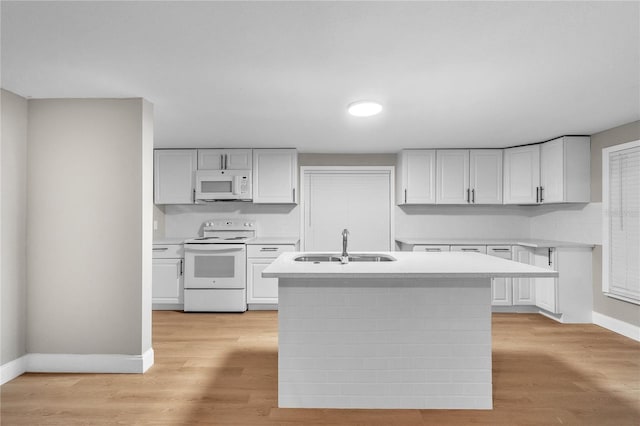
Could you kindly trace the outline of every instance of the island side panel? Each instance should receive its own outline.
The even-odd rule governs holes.
[[[279,309],[278,406],[285,408],[402,408],[425,409],[492,409],[491,330],[490,278],[355,279],[279,278]]]

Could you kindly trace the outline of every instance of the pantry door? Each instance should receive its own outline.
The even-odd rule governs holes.
[[[342,229],[349,229],[348,251],[393,251],[393,209],[394,167],[301,167],[302,190],[302,250],[307,251],[342,252]]]

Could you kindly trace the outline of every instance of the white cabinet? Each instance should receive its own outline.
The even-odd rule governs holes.
[[[487,252],[487,247],[484,245],[452,245],[451,244],[450,249],[453,253],[455,251],[468,252],[472,252],[486,254]]]
[[[248,170],[252,169],[252,149],[198,149],[198,170]]]
[[[511,306],[513,303],[512,278],[502,277],[492,278],[492,306]],[[487,247],[487,254],[493,256],[511,260],[512,258],[512,251],[511,246],[505,246],[491,245]]]
[[[295,204],[297,201],[297,183],[298,179],[297,172],[297,151],[294,149],[253,149],[253,203],[264,203]]]
[[[590,202],[590,159],[591,153],[589,137],[566,136],[541,144],[540,203],[563,203],[567,202],[584,203]]]
[[[480,150],[437,150],[436,196],[437,204],[502,204],[502,150],[496,149],[482,149]]]
[[[514,148],[504,149],[504,204],[528,204],[582,202],[590,202],[590,137],[566,136],[545,143]]]
[[[588,247],[562,247],[558,248],[544,248],[536,249],[534,253],[536,266],[558,271],[559,276],[555,278],[535,278],[535,298],[536,305],[557,320],[566,323],[590,323],[592,319],[593,304],[592,293],[591,265],[592,249]]]
[[[247,302],[249,310],[256,309],[277,309],[278,297],[278,278],[262,278],[262,271],[278,257],[281,253],[295,251],[297,246],[288,244],[275,244],[271,245],[247,245]]]
[[[436,181],[436,150],[403,150],[398,155],[397,180],[397,205],[414,204],[435,204],[436,200],[436,189],[435,185]]]
[[[470,202],[469,173],[469,150],[436,150],[436,204],[465,204]]]
[[[511,148],[504,149],[504,204],[536,204],[539,200],[540,172],[540,144]]]
[[[499,149],[483,149],[481,150],[470,150],[470,159],[469,186],[471,190],[471,202],[475,204],[502,204],[503,200],[503,150]]]
[[[192,149],[183,150],[173,149],[154,150],[154,200],[155,204],[193,204],[194,188],[194,173],[196,169],[197,157],[196,150]]]
[[[533,278],[512,278],[513,296],[513,305],[535,305],[535,282]],[[513,260],[518,262],[532,265],[535,264],[534,251],[532,248],[519,246],[513,246]]]
[[[152,277],[152,305],[154,310],[166,310],[183,309],[184,277],[184,264],[182,246],[181,244],[153,244]]]

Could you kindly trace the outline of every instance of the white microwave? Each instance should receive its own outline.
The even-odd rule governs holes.
[[[195,172],[195,202],[206,202],[224,200],[237,200],[248,201],[252,200],[252,185],[251,187],[252,174],[251,170],[199,170]]]

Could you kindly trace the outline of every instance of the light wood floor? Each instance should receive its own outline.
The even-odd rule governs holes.
[[[494,425],[640,425],[640,344],[594,325],[562,325],[536,314],[493,314],[493,371],[494,409],[485,411],[449,410],[361,410],[277,409],[277,316],[275,312],[248,312],[244,314],[189,314],[155,311],[153,319],[155,364],[145,375],[63,374],[25,374],[1,387],[1,425],[184,425],[211,424],[256,425]]]

